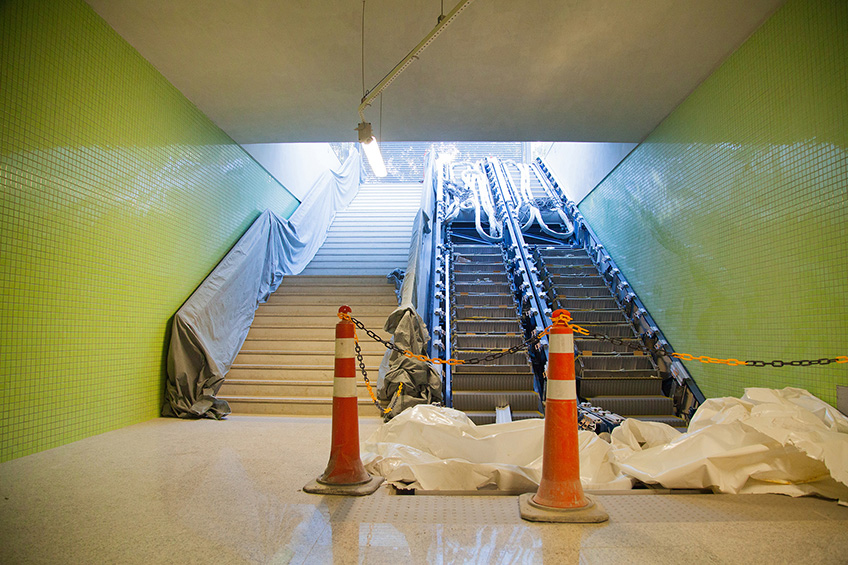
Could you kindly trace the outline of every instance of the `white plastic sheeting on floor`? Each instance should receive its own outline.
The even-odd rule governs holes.
[[[477,426],[461,411],[429,405],[419,405],[405,411],[378,429],[365,443],[362,459],[368,471],[385,477],[388,482],[405,489],[464,491],[494,488],[499,490],[528,492],[536,489],[541,476],[544,421],[537,418],[506,423]],[[631,489],[631,480],[618,474],[611,463],[612,447],[592,432],[579,431],[581,480],[589,488],[608,489]]]
[[[612,432],[610,444],[589,432],[579,431],[581,481],[587,489],[609,490],[630,488],[632,479],[669,488],[707,488],[726,493],[781,493],[794,496],[813,494],[848,501],[848,419],[831,406],[802,389],[788,388],[780,390],[749,388],[743,397],[710,399],[695,413],[688,432],[682,434],[667,425],[630,419]],[[391,483],[402,488],[429,490],[533,490],[541,477],[543,420],[529,420],[476,427],[462,412],[423,404],[407,411],[381,427],[364,443],[363,461],[370,472],[384,476]]]

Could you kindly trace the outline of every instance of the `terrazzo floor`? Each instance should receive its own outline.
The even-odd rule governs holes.
[[[261,417],[233,416],[224,421],[157,419],[0,464],[0,563],[236,563],[613,563],[617,564],[708,563],[848,563],[848,509],[826,500],[773,495],[635,494],[597,496],[610,515],[610,522],[599,525],[542,524],[526,522],[519,517],[517,496],[400,496],[384,485],[372,496],[356,498],[309,495],[300,488],[321,473],[327,464],[331,428],[328,418]],[[363,440],[380,424],[376,419],[362,419],[360,430]]]

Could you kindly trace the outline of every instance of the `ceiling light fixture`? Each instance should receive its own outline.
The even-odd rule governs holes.
[[[372,133],[372,124],[365,122],[361,122],[357,128],[359,135],[359,142],[361,143],[367,159],[373,171],[374,175],[381,178],[387,176],[387,170],[375,136]]]
[[[358,110],[360,122],[357,128],[359,141],[362,145],[374,173],[378,177],[387,176],[386,168],[375,137],[373,136],[371,124],[365,121],[364,111],[385,89],[398,76],[415,60],[418,56],[473,0],[460,1],[447,15],[441,13],[433,30],[414,48],[374,87],[363,95]],[[364,7],[365,1],[363,0],[363,89],[364,87]]]

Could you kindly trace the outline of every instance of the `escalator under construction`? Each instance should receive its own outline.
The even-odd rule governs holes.
[[[542,161],[523,164],[491,158],[475,162],[434,162],[436,242],[432,296],[435,302],[430,321],[433,338],[428,349],[431,356],[463,360],[462,364],[445,366],[443,376],[446,404],[464,412],[478,425],[509,419],[542,418],[544,414],[547,339],[537,337],[550,324],[553,310],[566,309],[583,334],[575,333],[575,359],[580,427],[598,432],[609,431],[627,417],[665,423],[684,430],[691,412],[704,398],[681,364],[670,357],[671,347],[572,202],[568,200]]]

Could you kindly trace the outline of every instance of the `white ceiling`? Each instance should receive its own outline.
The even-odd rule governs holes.
[[[379,103],[365,112],[383,141],[596,141],[639,142],[785,1],[773,0],[475,0],[384,93],[381,131]],[[361,0],[86,0],[106,21],[209,117],[239,143],[355,141],[358,105],[362,95],[361,61]],[[365,18],[365,84],[370,89],[435,26],[441,0],[367,0]],[[444,0],[448,12],[458,0]]]

